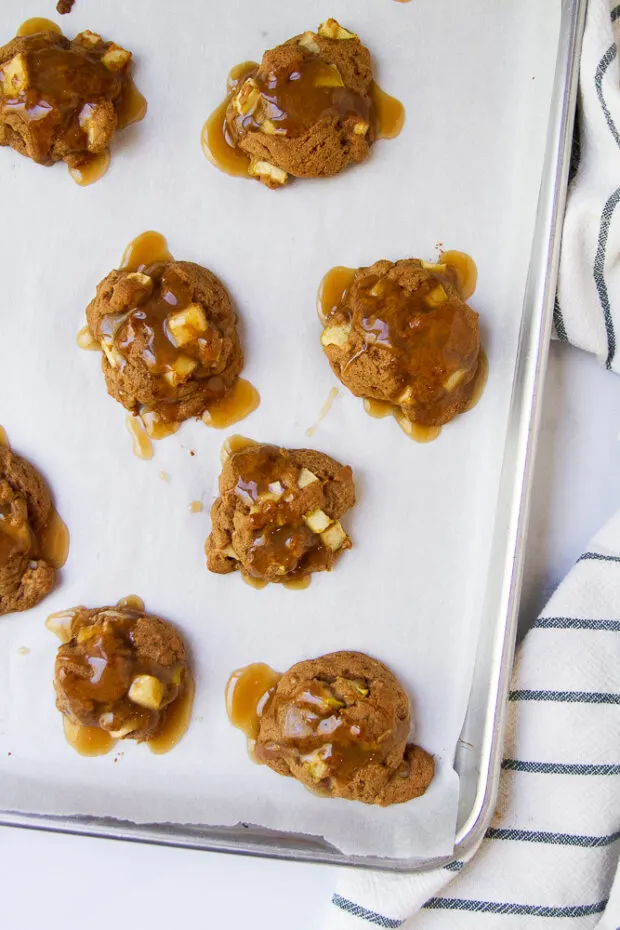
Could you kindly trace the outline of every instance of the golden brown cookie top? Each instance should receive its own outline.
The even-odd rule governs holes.
[[[119,121],[119,112],[124,90],[129,80],[132,53],[111,42],[106,42],[98,35],[89,31],[82,32],[71,41],[56,32],[47,31],[15,38],[0,49],[0,144],[9,145],[40,164],[49,165],[60,160],[76,166],[86,156],[105,152]]]
[[[384,805],[406,801],[423,793],[433,777],[433,758],[417,747],[407,744],[410,728],[410,711],[408,698],[399,682],[384,664],[364,654],[353,652],[338,652],[298,663],[282,676],[261,714],[255,756],[281,774],[292,775],[312,790],[324,795]]]
[[[109,392],[129,410],[138,413],[143,406],[155,412],[166,422],[180,421],[203,413],[208,404],[225,396],[236,382],[243,363],[243,357],[236,329],[236,316],[228,293],[218,278],[205,268],[190,262],[164,261],[133,271],[123,270],[110,272],[97,288],[97,295],[85,310],[90,333],[103,349],[102,365]]]
[[[54,511],[47,486],[35,468],[26,460],[0,445],[0,615],[28,609],[40,601],[53,589],[56,578],[55,567],[45,558],[44,543],[46,529]]]
[[[219,480],[220,496],[212,507],[212,531],[206,545],[209,569],[220,574],[240,569],[243,574],[260,581],[289,582],[309,576],[312,572],[330,569],[336,560],[351,543],[338,519],[355,503],[355,491],[351,469],[314,450],[288,450],[269,445],[252,444],[230,455],[225,463]]]
[[[226,121],[231,140],[250,157],[249,173],[271,188],[286,183],[289,174],[298,177],[332,176],[351,163],[364,161],[375,138],[375,117],[371,98],[372,66],[370,53],[357,36],[342,27],[332,19],[320,26],[317,33],[306,32],[265,53],[259,67],[246,76],[231,97],[226,113]]]
[[[471,396],[480,359],[480,336],[478,316],[460,297],[456,277],[448,265],[425,263],[415,258],[394,262],[384,260],[356,270],[339,296],[327,310],[321,340],[325,352],[336,375],[356,395],[389,402],[399,407],[411,421],[428,425],[442,425],[462,410]]]
[[[189,668],[184,644],[177,630],[168,622],[139,610],[119,607],[104,607],[91,610],[81,607],[73,612],[68,642],[59,647],[56,659],[54,682],[59,710],[78,725],[103,728],[112,738],[128,738],[140,741],[155,736],[162,727],[167,713],[173,704],[181,699],[189,682]]]

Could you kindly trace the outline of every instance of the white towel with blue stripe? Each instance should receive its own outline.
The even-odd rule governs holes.
[[[445,868],[413,876],[395,876],[374,872],[344,872],[330,906],[324,930],[369,930],[373,927],[425,930],[528,930],[550,925],[565,928],[620,930],[620,560],[620,512],[591,543],[535,623],[518,652],[510,696],[509,715],[498,806],[490,829],[478,849],[465,861],[455,861]],[[579,120],[563,236],[558,293],[554,317],[556,336],[595,353],[609,369],[620,371],[620,4],[606,0],[590,0],[581,62]]]
[[[593,541],[553,596],[524,640],[517,658],[510,697],[508,724],[498,807],[490,829],[470,862],[452,862],[447,868],[412,876],[395,876],[374,872],[346,872],[333,898],[326,927],[330,930],[360,930],[375,927],[423,930],[482,930],[496,928],[527,930],[546,926],[549,917],[553,926],[615,930],[620,927],[620,870],[614,882],[620,849],[620,512]]]

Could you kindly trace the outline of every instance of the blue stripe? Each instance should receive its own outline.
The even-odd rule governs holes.
[[[568,342],[568,338],[565,324],[558,297],[556,295],[553,314],[553,320],[556,333],[559,339],[564,342]]]
[[[585,692],[552,691],[523,689],[511,691],[509,695],[509,701],[541,701],[567,703],[608,704],[620,704],[620,693]]]
[[[577,561],[580,562],[586,560],[606,561],[613,562],[620,562],[620,556],[608,555],[591,551],[589,551],[582,554]],[[616,193],[620,194],[620,188]]]
[[[576,763],[572,764],[558,763],[525,761],[512,759],[504,759],[502,763],[502,770],[541,774],[582,775],[620,775],[620,764],[590,764]]]
[[[344,911],[352,916],[359,918],[380,927],[387,928],[400,928],[405,920],[399,920],[386,917],[376,912],[367,909],[335,893],[332,895],[332,902],[335,906]]]
[[[507,915],[518,915],[544,917],[578,917],[596,914],[603,912],[607,904],[607,899],[592,905],[579,905],[564,907],[552,907],[540,905],[529,905],[442,897],[440,898],[431,898],[423,907],[430,909],[441,909],[456,910]]]
[[[447,864],[444,868],[449,871],[456,872],[461,871],[464,866],[464,861],[455,860]]]
[[[607,358],[605,363],[607,368],[611,370],[616,348],[616,342],[612,316],[611,314],[609,296],[605,280],[605,258],[607,242],[612,215],[620,199],[620,187],[609,198],[603,208],[599,232],[597,249],[594,262],[593,275],[601,306],[603,312],[608,348]]]
[[[620,829],[612,834],[605,836],[574,835],[539,831],[531,831],[515,829],[489,828],[486,834],[486,839],[521,841],[566,846],[575,846],[585,848],[593,848],[604,847],[614,844],[620,837]]]
[[[537,619],[531,628],[567,629],[611,631],[620,631],[620,620],[589,619],[583,618],[549,617],[543,617]]]
[[[617,48],[614,42],[605,53],[598,66],[595,75],[595,89],[608,127],[616,143],[620,146],[620,136],[611,115],[604,98],[602,87],[602,82],[607,70],[616,57],[617,53]]]
[[[616,6],[611,12],[611,18],[612,24],[620,15],[620,5]]]

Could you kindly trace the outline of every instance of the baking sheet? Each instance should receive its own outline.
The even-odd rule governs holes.
[[[147,0],[101,4],[80,0],[71,16],[55,17],[69,34],[90,27],[135,51],[137,84],[150,101],[147,118],[118,137],[107,177],[87,190],[76,187],[62,166],[45,171],[6,149],[0,151],[1,255],[0,417],[14,448],[31,458],[47,476],[72,535],[70,556],[58,588],[39,608],[0,622],[0,806],[39,813],[109,815],[139,822],[248,823],[322,836],[346,853],[404,858],[450,854],[453,843],[459,783],[451,764],[466,705],[489,559],[489,549],[545,138],[560,14],[558,0],[471,0],[418,0],[405,6],[389,0],[299,0],[294,4],[235,0],[225,5],[189,0],[154,14]],[[471,303],[480,312],[491,374],[479,407],[445,428],[438,441],[424,446],[409,441],[392,420],[373,421],[343,388],[311,439],[305,435],[336,382],[320,349],[314,296],[322,274],[334,264],[366,265],[381,257],[433,256],[436,242],[471,252],[479,265],[479,287]],[[123,410],[106,395],[97,355],[76,349],[75,336],[97,282],[117,263],[127,242],[148,227],[166,234],[173,255],[209,266],[229,287],[241,315],[247,362],[244,374],[259,388],[263,403],[248,420],[222,433],[192,422],[156,447],[151,463],[133,458]],[[416,741],[437,756],[437,777],[424,798],[385,810],[316,798],[296,784],[248,761],[243,735],[229,726],[224,709],[224,685],[232,669],[260,659],[283,671],[297,660],[341,648],[364,650],[390,664],[415,701]],[[378,143],[369,163],[330,181],[297,183],[278,193],[220,174],[203,157],[199,141],[202,123],[222,97],[228,69],[332,15],[357,32],[373,51],[379,83],[405,103],[408,122],[397,141]],[[107,757],[83,760],[66,745],[51,683],[56,642],[42,625],[49,612],[77,604],[103,605],[132,592],[144,597],[148,609],[177,623],[194,653],[197,693],[192,726],[180,746],[163,758],[124,741]],[[208,509],[216,494],[220,444],[233,431],[291,447],[312,446],[353,465],[359,500],[347,523],[355,544],[331,575],[315,576],[308,591],[251,590],[236,577],[208,574],[202,548],[209,529]],[[7,37],[29,15],[52,15],[52,5],[0,2]],[[204,514],[190,514],[188,504],[203,499]]]

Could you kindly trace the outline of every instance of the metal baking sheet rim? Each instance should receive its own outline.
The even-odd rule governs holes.
[[[535,455],[553,309],[577,95],[580,52],[588,0],[562,0],[561,26],[543,175],[541,184],[512,394],[506,446],[503,461],[491,560],[504,568],[489,579],[485,611],[466,717],[456,753],[455,766],[460,778],[459,816],[453,857],[403,860],[345,856],[319,837],[279,833],[245,824],[216,828],[190,824],[139,824],[108,818],[28,814],[0,809],[0,825],[203,850],[398,872],[417,872],[439,867],[466,855],[483,838],[493,814],[499,782],[506,717],[506,707],[516,638],[517,620]],[[483,635],[491,626],[491,636]]]

